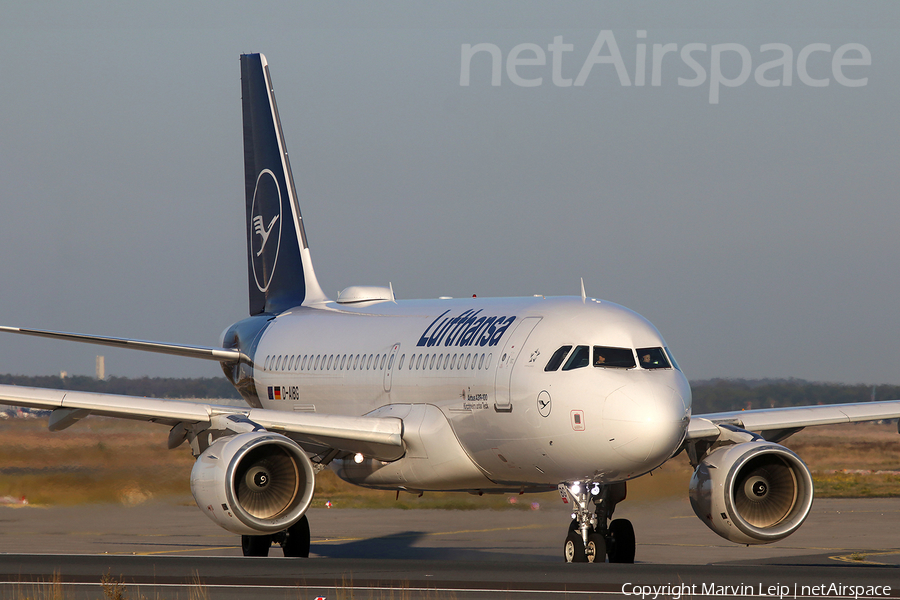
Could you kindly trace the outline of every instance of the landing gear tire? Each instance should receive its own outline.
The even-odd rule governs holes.
[[[308,558],[310,547],[310,530],[307,517],[304,515],[299,521],[287,530],[285,538],[282,543],[282,547],[285,557],[291,557]]]
[[[604,563],[606,560],[606,556],[607,552],[605,538],[601,535],[595,533],[589,536],[588,543],[585,548],[586,560],[590,563]]]
[[[272,541],[272,535],[253,536],[247,535],[242,535],[242,548],[243,556],[248,557],[267,557]]]
[[[616,519],[611,522],[608,528],[608,554],[610,563],[634,563],[636,544],[634,530],[631,522],[625,519]]]
[[[585,546],[580,533],[576,531],[570,531],[566,538],[564,549],[564,557],[567,563],[586,563],[588,559],[586,555]]]

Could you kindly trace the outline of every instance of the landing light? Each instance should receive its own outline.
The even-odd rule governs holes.
[[[580,483],[578,482],[574,482],[571,487],[570,490],[573,495],[577,495],[579,494],[581,490]]]
[[[362,453],[359,453],[355,454],[353,459],[356,464],[360,464],[364,461],[364,457]]]
[[[600,487],[598,483],[594,483],[592,488],[591,489],[591,494],[592,496],[596,496],[600,494]]]

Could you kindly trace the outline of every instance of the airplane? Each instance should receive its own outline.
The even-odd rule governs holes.
[[[60,431],[91,415],[148,421],[169,427],[168,448],[188,444],[195,459],[190,486],[199,509],[220,527],[240,536],[244,556],[267,556],[274,542],[290,558],[310,555],[309,509],[317,474],[327,467],[352,484],[382,490],[467,492],[477,494],[557,491],[573,510],[562,548],[566,562],[634,563],[637,546],[631,522],[612,518],[617,505],[626,499],[627,482],[653,471],[683,451],[695,469],[689,484],[689,498],[697,517],[719,536],[739,544],[772,543],[798,530],[812,508],[813,486],[809,469],[796,454],[779,443],[804,427],[900,417],[900,401],[691,414],[691,387],[657,328],[641,315],[614,303],[586,296],[582,282],[580,296],[398,300],[391,286],[350,286],[330,300],[320,287],[315,274],[266,59],[262,54],[241,55],[249,316],[225,329],[216,348],[11,327],[0,331],[217,361],[248,406],[241,407],[2,385],[0,403],[50,410],[49,430]]]

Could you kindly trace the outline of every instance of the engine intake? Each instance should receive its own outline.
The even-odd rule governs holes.
[[[218,439],[199,456],[191,472],[191,489],[198,506],[216,523],[231,532],[246,535],[255,535],[277,532],[286,529],[301,519],[310,505],[314,491],[314,472],[311,461],[297,444],[283,435],[266,432],[249,432]]]
[[[800,527],[810,511],[813,497],[813,485],[809,470],[800,458],[790,450],[777,444],[763,441],[752,441],[719,448],[706,456],[697,467],[690,482],[690,500],[695,514],[717,534],[730,541],[746,544],[770,543],[783,539]]]

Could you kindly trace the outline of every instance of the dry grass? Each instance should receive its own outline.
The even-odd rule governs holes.
[[[49,433],[45,419],[0,421],[0,434],[4,442],[0,447],[0,497],[26,498],[30,504],[49,505],[69,505],[87,503],[109,503],[137,504],[154,498],[178,502],[191,502],[189,480],[194,460],[186,445],[171,451],[166,448],[168,428],[139,422],[91,417],[61,432]],[[329,469],[317,476],[316,507],[330,501],[335,508],[440,508],[451,509],[516,508],[530,511],[532,502],[558,501],[558,493],[518,497],[516,504],[510,504],[507,496],[476,497],[458,493],[428,493],[421,497],[402,492],[397,500],[395,492],[363,489],[341,481]]]
[[[895,424],[858,423],[852,424],[808,428],[785,440],[783,444],[799,455],[812,471],[816,497],[885,497],[900,496],[900,437]],[[692,470],[684,452],[652,475],[629,483],[629,499],[652,499],[666,496],[685,495]]]
[[[784,441],[786,445],[803,458],[814,471],[840,470],[900,470],[900,438],[896,425],[884,425],[872,423],[852,424],[813,428],[809,428]]]
[[[0,422],[0,435],[4,441],[0,448],[0,496],[25,497],[29,503],[64,505],[101,502],[139,503],[152,498],[190,494],[189,477],[193,460],[188,449],[168,451],[166,447],[167,428],[142,423],[95,418],[91,418],[62,432],[52,433],[46,429],[46,419],[29,420],[15,419]]]
[[[92,417],[60,433],[47,432],[45,419],[0,421],[0,496],[24,497],[32,504],[60,505],[113,502],[133,505],[151,499],[190,502],[189,478],[193,459],[186,445],[172,451],[166,449],[167,428],[144,423]],[[900,496],[900,473],[876,471],[900,471],[900,437],[895,426],[866,423],[806,429],[784,443],[800,455],[812,469],[818,497]],[[534,501],[542,505],[559,502],[557,492],[516,497],[487,495],[479,497],[461,493],[426,493],[422,498],[406,493],[368,490],[348,485],[326,469],[317,479],[316,507],[330,501],[334,508],[380,508],[509,509],[530,510]],[[652,474],[629,483],[629,499],[644,500],[686,495],[691,469],[683,453]]]
[[[98,590],[90,588],[66,588],[60,574],[57,570],[49,581],[18,584],[11,588],[4,588],[1,596],[4,600],[8,598],[16,600],[67,600],[71,598],[97,598],[101,600],[148,600],[146,596],[140,593],[139,589],[132,595],[121,576],[115,577],[109,571],[100,578]],[[191,579],[191,584],[187,587],[187,600],[209,600],[209,591],[195,571]],[[158,592],[155,597],[160,597]]]
[[[812,471],[816,494],[820,497],[891,497],[900,495],[900,438],[896,424],[859,423],[828,427],[809,428],[786,440],[785,444],[805,460]]]
[[[121,579],[113,577],[109,571],[101,579],[101,587],[105,600],[127,600],[128,597],[127,588]]]

